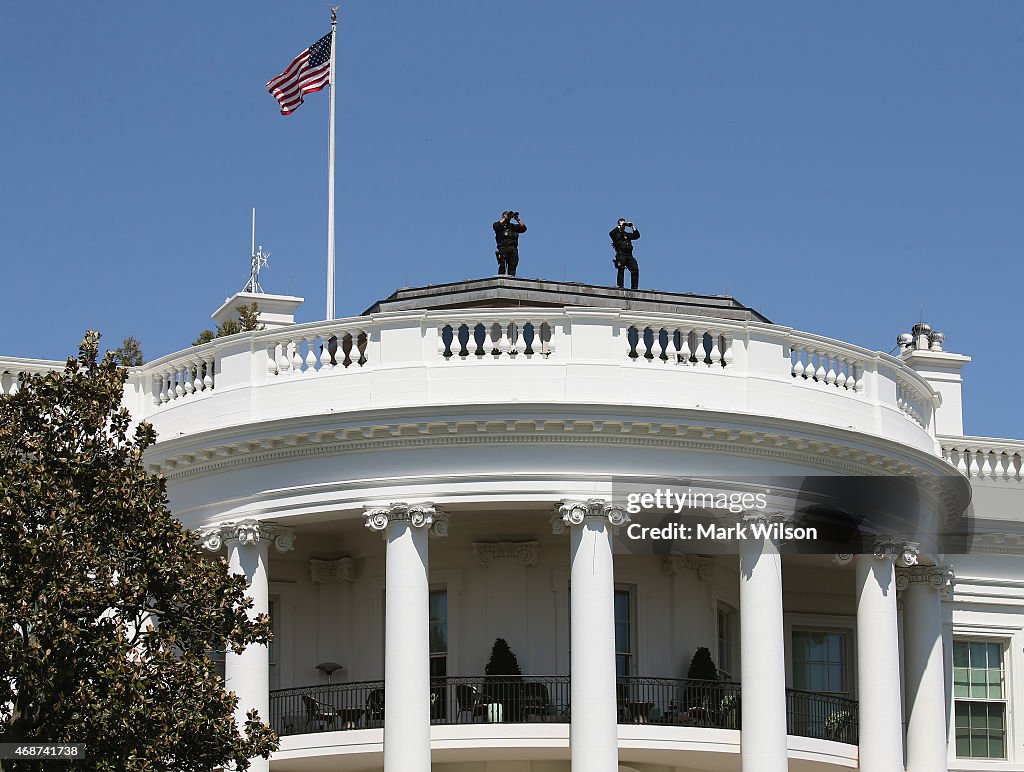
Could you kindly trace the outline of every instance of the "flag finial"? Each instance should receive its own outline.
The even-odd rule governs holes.
[[[332,24],[336,23],[337,16],[337,12],[340,6],[334,6],[330,8],[331,12],[331,18]]]

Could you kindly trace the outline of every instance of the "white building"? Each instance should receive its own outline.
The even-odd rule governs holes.
[[[1024,770],[1024,602],[1022,441],[963,437],[960,370],[970,358],[942,350],[942,336],[918,325],[899,358],[774,324],[730,298],[639,292],[505,277],[400,291],[356,318],[294,325],[296,298],[258,297],[268,328],[179,351],[132,370],[124,402],[160,433],[148,461],[167,477],[172,511],[249,577],[256,608],[273,616],[274,642],[225,657],[226,684],[279,730],[282,748],[253,769],[277,772],[384,769],[388,772],[699,772]],[[691,549],[630,537],[622,491],[685,486],[703,490],[764,478],[917,479],[923,498],[902,529],[875,528],[859,554],[780,554],[773,540],[748,539],[735,549]],[[522,669],[522,678],[484,676],[497,638],[507,640]],[[0,389],[13,389],[18,371],[52,368],[56,363],[0,358]],[[784,511],[706,511],[722,525],[784,519]],[[699,647],[710,649],[720,680],[687,680],[689,662]],[[967,537],[940,539],[973,494]]]

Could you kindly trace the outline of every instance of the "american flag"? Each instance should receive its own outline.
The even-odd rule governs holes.
[[[282,74],[267,83],[267,90],[280,102],[282,115],[287,115],[293,112],[303,103],[304,94],[317,92],[323,89],[330,79],[331,34],[328,33],[296,57]]]

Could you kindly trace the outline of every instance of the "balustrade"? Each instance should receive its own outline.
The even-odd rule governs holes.
[[[203,351],[188,354],[164,366],[159,366],[152,374],[152,396],[154,404],[158,406],[197,394],[214,391],[216,362],[213,352]]]
[[[569,676],[481,676],[431,678],[430,711],[431,724],[513,723],[534,722],[569,723],[572,711]],[[621,677],[617,679],[617,712],[619,724],[644,724],[741,730],[741,684],[732,682],[643,677]],[[383,727],[385,694],[382,680],[279,689],[270,693],[270,723],[281,735]],[[787,689],[787,728],[788,734],[854,744],[858,742],[858,703],[842,695]]]
[[[942,456],[947,462],[968,478],[1019,482],[1024,480],[1024,443],[1009,443],[1002,444],[997,441],[988,441],[978,438],[948,438],[942,440]]]
[[[368,362],[367,351],[368,335],[365,330],[358,328],[340,328],[342,329],[320,331],[312,330],[304,332],[299,329],[290,334],[286,332],[267,341],[261,340],[261,345],[266,345],[267,357],[267,373],[269,377],[290,376],[311,376],[331,371],[362,367]]]
[[[477,359],[549,359],[555,350],[554,327],[550,321],[539,318],[523,320],[512,319],[479,321],[467,320],[443,321],[438,328],[437,341],[438,354],[446,361]]]
[[[817,384],[823,387],[833,387],[854,393],[862,393],[865,387],[863,362],[852,354],[824,346],[817,346],[806,342],[791,341],[789,350],[792,377],[799,381]]]
[[[633,325],[627,328],[626,340],[628,344],[627,357],[640,363],[657,363],[689,367],[728,368],[734,363],[733,338],[730,332],[702,326],[692,327],[679,326]]]

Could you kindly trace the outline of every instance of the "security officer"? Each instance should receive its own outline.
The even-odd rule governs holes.
[[[639,270],[637,262],[633,255],[633,241],[640,238],[640,233],[633,223],[627,221],[623,218],[619,218],[617,226],[609,233],[615,252],[613,263],[617,269],[617,287],[624,288],[624,272],[628,267],[631,278],[631,290],[638,289]]]
[[[493,224],[496,242],[496,256],[498,264],[498,275],[506,274],[506,269],[509,276],[516,277],[516,269],[519,261],[518,252],[518,242],[519,234],[526,232],[527,226],[521,222],[519,213],[514,211],[506,211],[502,213],[501,219]]]

